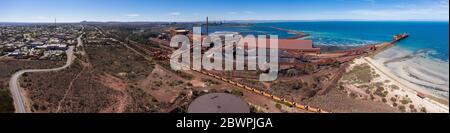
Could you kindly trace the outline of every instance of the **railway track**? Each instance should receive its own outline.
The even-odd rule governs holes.
[[[295,108],[309,112],[316,113],[331,113],[331,112],[323,110],[323,109],[311,107],[307,105],[305,105],[287,100],[285,99],[266,92],[255,88],[250,87],[245,85],[226,78],[208,72],[203,70],[192,70],[194,71],[202,74],[230,84],[241,89],[243,89],[265,97],[273,100],[274,101],[282,103],[291,107],[295,107]],[[152,53],[150,51],[135,44],[132,44],[135,46],[144,51],[148,54],[148,53]],[[143,54],[139,52],[134,50],[132,51],[140,53],[141,56]],[[181,66],[184,67],[188,67],[186,66]],[[132,42],[135,43],[137,42]]]
[[[214,74],[210,73],[206,71],[200,70],[193,70],[195,71],[222,81],[233,85],[234,86],[263,96],[273,100],[277,102],[280,102],[285,104],[291,107],[294,107],[308,112],[319,113],[332,113],[319,108],[317,108],[311,107],[307,105],[303,105],[295,102],[289,101],[285,99],[266,92],[255,88],[250,87],[234,81],[230,80]]]
[[[203,70],[192,70],[205,75],[230,84],[236,87],[249,91],[273,100],[277,102],[280,102],[285,104],[291,107],[294,107],[308,112],[319,113],[332,113],[319,108],[317,108],[311,107],[307,105],[303,105],[295,102],[289,101],[285,99],[266,92],[258,89],[247,86],[229,79],[222,77],[218,75],[213,74]],[[136,46],[148,52],[149,54],[149,51],[139,46]],[[184,65],[181,67],[189,67]]]
[[[303,105],[295,102],[289,101],[285,99],[266,92],[258,89],[247,86],[242,84],[225,78],[202,70],[193,70],[200,73],[214,78],[233,85],[234,86],[263,96],[273,100],[277,102],[281,102],[287,104],[288,106],[297,108],[308,112],[321,113],[331,113],[331,112],[323,110],[323,109],[311,107],[307,105]],[[394,39],[394,41],[390,42],[391,45],[403,39],[408,37],[408,35],[407,34],[403,34]]]

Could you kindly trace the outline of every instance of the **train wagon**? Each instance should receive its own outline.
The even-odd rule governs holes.
[[[239,83],[235,84],[239,87],[243,88],[245,86]]]
[[[281,98],[280,98],[276,96],[272,96],[272,99],[279,101],[281,101]]]
[[[306,105],[305,104],[304,109],[305,109],[309,111],[309,109],[310,107]]]
[[[294,107],[312,112],[323,113],[329,113],[320,109],[310,108],[309,106],[303,105],[293,102],[291,102],[283,98],[278,97],[264,91],[261,91],[255,88],[253,88],[249,87],[237,82],[221,77],[217,75],[212,74],[205,71],[197,71],[203,74],[208,75],[217,79],[224,81],[242,88],[244,88],[250,91],[252,91],[258,94],[260,94],[266,97],[268,97],[279,102],[283,102],[289,106]]]
[[[319,108],[317,112],[320,113],[326,113],[326,112]]]
[[[262,92],[256,89],[252,89],[254,92],[260,94]]]
[[[272,95],[268,93],[264,92],[263,91],[263,95],[267,97],[271,97],[272,99]]]
[[[249,86],[244,86],[244,88],[250,91],[253,91],[252,88],[248,87]]]
[[[319,110],[315,108],[308,108],[309,111],[314,112],[319,112]]]
[[[287,104],[291,106],[294,106],[294,103],[289,101],[286,101]]]
[[[224,82],[229,82],[229,80],[222,77],[221,80],[226,81]]]
[[[297,104],[296,107],[300,109],[305,109],[307,108],[303,105]]]

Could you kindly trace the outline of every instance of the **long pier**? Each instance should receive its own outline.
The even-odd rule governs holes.
[[[295,34],[296,35],[288,38],[286,39],[300,39],[305,37],[310,36],[309,34],[302,32],[294,30],[281,28],[272,26],[262,26],[260,27],[264,27],[276,29],[278,30],[287,32]]]
[[[405,33],[401,33],[403,34],[398,34],[393,36],[393,40],[391,42],[387,42],[379,44],[377,44],[373,46],[374,50],[375,51],[368,56],[371,56],[375,55],[380,52],[381,52],[386,49],[391,47],[395,45],[394,44],[409,37],[409,34]]]

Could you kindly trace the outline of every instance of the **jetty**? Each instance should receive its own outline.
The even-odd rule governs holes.
[[[287,33],[295,34],[295,36],[289,37],[286,39],[299,39],[310,36],[309,34],[295,30],[288,29],[282,28],[271,26],[267,26],[267,28],[271,28],[276,29],[282,31],[289,32]]]
[[[376,44],[373,46],[374,52],[370,54],[371,56],[375,55],[380,52],[395,45],[396,43],[409,37],[409,34],[407,33],[404,33],[400,34],[394,35],[392,41],[378,44]]]

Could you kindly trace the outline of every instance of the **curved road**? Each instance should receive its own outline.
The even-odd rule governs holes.
[[[27,113],[27,111],[25,103],[23,97],[21,93],[21,89],[18,80],[24,73],[35,72],[44,72],[57,71],[62,70],[70,66],[73,62],[75,58],[73,49],[74,51],[74,46],[70,46],[66,52],[67,58],[67,60],[65,65],[61,67],[49,69],[37,69],[21,70],[12,75],[12,76],[9,83],[9,87],[14,101],[15,111],[17,113]],[[83,35],[83,34],[77,38],[77,42],[78,42],[77,46],[82,46],[83,44],[81,39]]]

